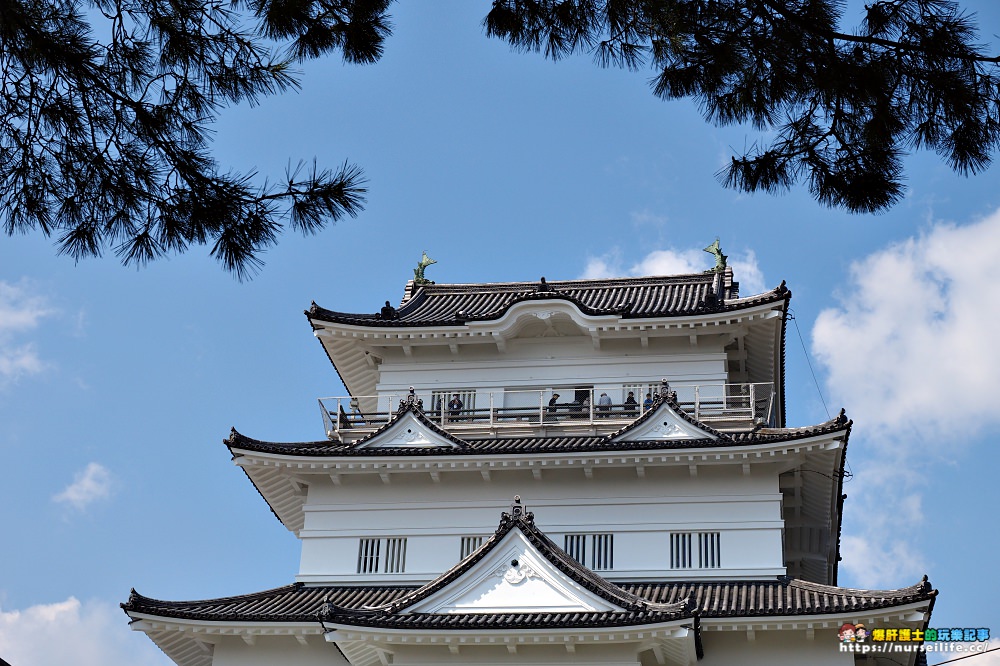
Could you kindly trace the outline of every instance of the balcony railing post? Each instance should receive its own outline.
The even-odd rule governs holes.
[[[751,382],[749,386],[750,408],[750,417],[753,421],[756,417],[755,384]]]
[[[544,391],[540,390],[538,391],[539,403],[538,401],[539,408],[538,415],[539,417],[538,422],[540,425],[543,424],[545,416],[544,407],[545,409],[544,398]]]
[[[495,426],[495,420],[494,397],[494,392],[491,391],[489,395],[490,395],[490,407],[489,422],[491,427]]]
[[[694,389],[694,399],[695,419],[700,419],[700,386],[695,384]]]
[[[331,437],[334,433],[331,421],[330,420],[329,414],[322,399],[319,399],[318,401],[322,416],[324,425],[324,430],[327,436]]]

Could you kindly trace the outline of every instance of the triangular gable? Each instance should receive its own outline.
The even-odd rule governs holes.
[[[569,556],[535,526],[533,514],[525,511],[516,495],[510,513],[504,512],[497,530],[482,546],[441,576],[422,587],[388,604],[367,610],[387,615],[446,615],[509,614],[531,617],[538,613],[566,613],[573,614],[650,612],[659,617],[687,616],[688,610],[686,602],[669,605],[654,603],[625,591],[601,577]]]
[[[355,444],[355,449],[372,449],[395,448],[399,449],[418,448],[461,448],[462,442],[439,427],[414,408],[403,408],[390,423]]]
[[[624,442],[647,441],[719,439],[719,432],[701,424],[685,414],[673,400],[666,399],[660,401],[652,409],[637,420],[611,437],[610,442]]]
[[[489,554],[442,589],[402,611],[406,613],[463,614],[488,613],[544,613],[619,612],[625,609],[606,600],[573,580],[550,561],[516,527],[505,535]]]

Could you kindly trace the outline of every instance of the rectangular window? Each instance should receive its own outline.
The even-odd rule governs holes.
[[[594,534],[592,539],[591,560],[591,568],[594,570],[611,570],[613,567],[613,534]]]
[[[720,532],[696,532],[670,533],[670,569],[684,569],[699,568],[704,569],[721,567]]]
[[[461,559],[465,558],[480,547],[486,537],[480,536],[468,536],[461,538]]]
[[[406,538],[390,538],[386,540],[385,554],[386,552],[384,573],[401,573],[405,570]]]
[[[400,573],[405,570],[406,538],[389,538],[385,539],[371,538],[364,538],[360,540],[357,570],[358,574],[387,573]]]
[[[674,569],[692,568],[691,547],[691,533],[670,533],[670,567]]]
[[[361,539],[359,549],[357,573],[362,574],[373,573],[377,573],[379,569],[380,539]]]
[[[609,570],[613,568],[613,534],[607,533],[599,534],[569,534],[564,536],[564,549],[569,555],[582,564],[594,570]]]
[[[720,532],[704,532],[698,534],[699,544],[699,564],[700,568],[720,568]]]

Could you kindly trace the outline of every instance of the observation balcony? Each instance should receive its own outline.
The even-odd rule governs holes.
[[[639,418],[647,410],[646,395],[654,386],[616,386],[602,387],[557,387],[540,390],[507,389],[496,391],[464,389],[445,390],[418,389],[413,391],[413,397],[428,418],[457,436],[559,436],[589,434],[603,435],[611,433]],[[773,383],[719,384],[703,385],[671,385],[681,408],[692,417],[718,430],[737,431],[752,429],[756,425],[775,426],[775,392]],[[390,421],[411,395],[407,392],[362,396],[327,397],[318,399],[326,434],[329,439],[350,442],[370,434]],[[632,390],[634,402],[628,398]]]

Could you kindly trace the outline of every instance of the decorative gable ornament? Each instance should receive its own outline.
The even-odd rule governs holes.
[[[387,426],[359,444],[358,449],[405,448],[458,448],[457,444],[446,436],[430,426],[413,411],[405,410]]]
[[[718,439],[718,435],[714,432],[699,425],[681,412],[673,400],[659,400],[652,408],[650,412],[612,438],[613,442],[619,442],[679,440]]]
[[[574,581],[551,562],[515,526],[487,556],[445,587],[401,612],[406,613],[451,614],[501,613],[556,613],[621,612],[626,609],[611,603]]]

